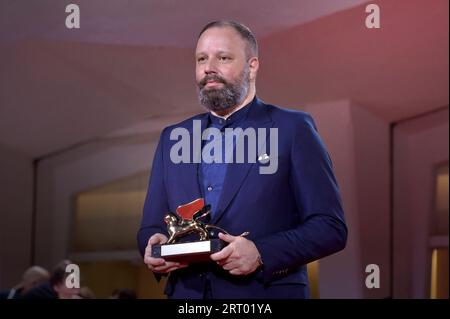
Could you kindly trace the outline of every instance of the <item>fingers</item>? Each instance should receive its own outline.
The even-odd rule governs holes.
[[[165,261],[163,258],[156,258],[152,257],[152,244],[150,244],[150,243],[154,237],[152,236],[153,237],[149,239],[149,243],[146,248],[145,250],[144,257],[144,263],[150,266],[154,267],[162,265],[166,262]]]
[[[235,275],[245,275],[251,273],[251,270],[239,260],[233,260],[231,261],[230,261],[221,265],[223,269],[229,272],[230,274]]]
[[[150,245],[163,244],[167,242],[168,238],[164,235],[159,233],[155,233],[155,234],[151,236],[148,242],[148,245],[146,246]]]
[[[229,263],[224,266],[223,269],[229,271],[230,274],[233,275],[246,275],[251,273],[255,270],[246,265],[241,263]]]
[[[188,264],[183,264],[177,263],[177,264],[164,270],[163,272],[166,273],[176,270],[188,267]]]
[[[210,256],[213,261],[218,261],[223,260],[229,258],[232,254],[236,252],[236,247],[239,246],[244,238],[240,236],[233,236],[228,234],[220,233],[219,234],[219,238],[224,241],[231,244],[229,244],[219,252],[214,254]],[[238,255],[234,257],[239,257]]]
[[[165,264],[165,260],[162,258],[155,258],[150,256],[152,255],[145,255],[144,259],[144,263],[148,265],[150,265],[154,267],[160,266]]]
[[[222,266],[223,269],[229,271],[240,267],[241,265],[242,264],[237,261],[232,261],[228,263],[227,263]]]
[[[232,245],[228,245],[220,251],[216,253],[212,254],[211,254],[210,258],[214,261],[218,261],[226,259],[229,257],[230,257],[234,250],[234,248]]]
[[[166,273],[177,269],[186,267],[187,265],[174,262],[166,262],[166,260],[162,258],[156,258],[152,257],[152,245],[163,244],[167,242],[167,238],[164,234],[157,233],[149,238],[148,244],[145,250],[144,258],[144,262],[148,267],[152,271],[158,273]]]
[[[224,241],[228,243],[230,243],[236,240],[239,236],[233,236],[229,234],[219,233],[219,238]]]
[[[145,249],[144,256],[144,261],[146,264],[151,263],[151,265],[156,258],[151,258],[152,252],[152,245],[161,244],[167,242],[167,238],[164,234],[157,233],[150,237],[149,241],[148,239],[148,244]],[[162,259],[163,261],[162,257],[157,259]]]
[[[180,265],[180,263],[176,262],[164,261],[164,263],[160,265],[156,266],[154,266],[152,270],[153,272],[162,273],[166,273],[171,271],[172,270],[178,269],[178,268]]]
[[[155,265],[149,264],[148,267],[150,270],[156,273],[168,273],[175,270],[185,268],[189,266],[187,265],[189,264],[176,262],[164,261],[165,262],[159,265]]]
[[[245,272],[239,268],[236,268],[231,270],[228,272],[232,275],[245,275],[249,273],[250,272]]]
[[[210,256],[212,260],[213,260],[226,271],[233,275],[246,275],[256,270],[260,264],[259,265],[258,259],[259,253],[257,248],[253,242],[240,236],[233,236],[220,234],[221,239],[229,241],[230,244],[217,253]]]

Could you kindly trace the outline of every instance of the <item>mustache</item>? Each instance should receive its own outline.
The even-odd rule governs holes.
[[[199,87],[202,88],[206,85],[208,81],[214,81],[220,83],[227,84],[226,80],[221,77],[220,76],[215,74],[210,74],[212,75],[206,75],[199,83]]]

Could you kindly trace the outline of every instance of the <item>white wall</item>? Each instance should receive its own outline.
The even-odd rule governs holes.
[[[1,187],[0,192],[0,289],[10,287],[16,284],[20,279],[23,272],[30,264],[30,259],[32,207],[32,197],[33,189],[32,178],[33,174],[31,158],[19,153],[4,146],[0,145],[0,183]]]

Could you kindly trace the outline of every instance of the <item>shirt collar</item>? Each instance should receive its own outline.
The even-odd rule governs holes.
[[[233,125],[242,120],[245,119],[246,115],[247,115],[249,110],[256,100],[256,96],[255,96],[252,101],[235,111],[225,119],[221,117],[215,115],[210,112],[209,115],[209,119],[211,124],[215,126],[221,127]]]

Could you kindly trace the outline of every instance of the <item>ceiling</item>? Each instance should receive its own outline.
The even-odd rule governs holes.
[[[0,5],[0,17],[1,25],[0,34],[2,41],[13,42],[33,38],[83,42],[136,45],[181,47],[192,48],[195,38],[202,26],[211,21],[222,19],[230,19],[247,22],[258,38],[280,30],[308,22],[320,17],[366,2],[368,0],[284,0],[280,1],[268,0],[232,0],[222,1],[200,0],[183,1],[179,0],[79,0],[70,2],[58,0],[1,0]],[[75,3],[79,6],[81,18],[80,29],[75,32],[65,29],[65,6],[69,3]]]
[[[338,99],[351,99],[374,114],[390,122],[448,105],[448,0],[416,0],[376,1],[381,10],[381,29],[367,29],[363,23],[366,16],[364,1],[290,0],[227,1],[225,6],[213,1],[123,0],[79,0],[81,15],[81,29],[65,29],[64,2],[58,0],[4,1],[0,1],[0,143],[35,158],[147,120],[199,112],[194,81],[193,51],[197,33],[204,24],[214,19],[229,18],[243,22],[251,27],[259,38],[261,63],[257,86],[259,96],[266,101],[289,107],[301,108],[305,104]]]

